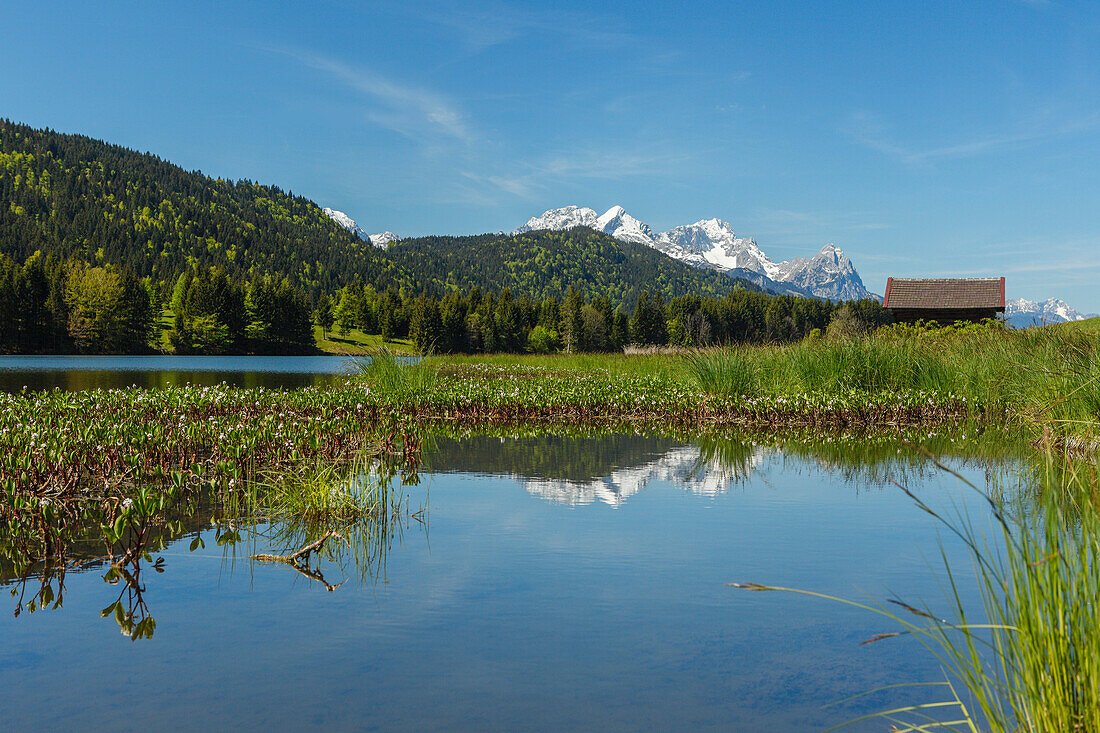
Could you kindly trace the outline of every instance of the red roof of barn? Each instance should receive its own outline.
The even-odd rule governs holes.
[[[992,308],[1001,310],[1005,309],[1005,278],[933,279],[888,278],[883,306],[889,308],[930,309],[969,309]]]

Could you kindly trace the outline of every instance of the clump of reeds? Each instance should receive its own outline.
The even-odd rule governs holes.
[[[836,339],[808,339],[790,344],[720,348],[686,355],[681,360],[687,380],[705,392],[720,397],[742,396],[793,397],[806,394],[837,395],[852,393],[881,394],[912,392],[940,395],[964,403],[969,417],[1000,422],[1007,414],[1021,424],[1043,424],[1060,435],[1095,432],[1100,425],[1100,339],[1086,334],[1054,329],[1019,332],[991,328],[924,330],[889,328],[876,333]]]
[[[438,379],[438,370],[430,366],[424,359],[413,361],[409,357],[399,356],[387,348],[383,347],[372,351],[367,356],[356,360],[355,369],[358,375],[369,381],[373,391],[378,397],[395,402],[416,404],[429,399]]]
[[[695,352],[687,354],[684,359],[687,371],[699,388],[708,393],[723,397],[744,396],[755,396],[759,390],[759,364],[748,349],[732,347],[716,350]]]
[[[269,480],[254,482],[248,488],[251,495],[249,502],[255,511],[281,518],[292,517],[312,522],[340,523],[359,520],[386,513],[397,498],[388,476],[376,472],[373,467],[360,460],[348,467],[330,463],[274,474]]]

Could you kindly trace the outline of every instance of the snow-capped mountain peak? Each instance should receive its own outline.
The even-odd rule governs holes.
[[[657,234],[648,225],[628,214],[622,206],[614,206],[598,217],[591,208],[572,205],[552,210],[531,219],[513,233],[544,229],[565,229],[577,226],[585,226],[610,235],[619,240],[644,244],[695,267],[727,271],[734,276],[747,278],[769,290],[841,300],[878,297],[866,290],[850,259],[833,243],[826,244],[813,258],[798,258],[778,263],[771,260],[751,237],[739,237],[729,222],[716,218],[704,219]]]
[[[869,296],[868,292],[850,259],[834,243],[828,243],[812,258],[796,258],[778,265],[778,280],[794,283],[816,294],[830,293],[827,297],[836,300],[855,300]]]
[[[513,231],[513,235],[538,230],[561,230],[568,229],[578,226],[583,226],[595,229],[599,228],[597,222],[598,218],[596,212],[589,208],[571,205],[549,210],[537,217],[532,217],[522,226]]]
[[[374,246],[385,249],[389,243],[400,240],[400,236],[390,231],[383,232],[369,235],[369,240]]]
[[[597,219],[597,224],[595,228],[623,241],[631,241],[653,247],[654,235],[649,226],[628,214],[622,206],[613,206]]]
[[[323,213],[344,228],[351,232],[361,240],[368,241],[368,236],[365,231],[361,229],[353,219],[343,212],[326,207],[322,209]]]
[[[1082,320],[1097,317],[1097,314],[1083,314],[1070,306],[1064,301],[1058,298],[1051,298],[1039,302],[1020,298],[1006,301],[1005,319],[1010,325],[1019,328]]]
[[[693,224],[676,227],[659,235],[658,241],[666,246],[659,248],[667,254],[703,267],[722,270],[742,269],[772,277],[776,267],[757,245],[754,239],[738,237],[730,223],[716,218],[699,220]],[[676,251],[698,256],[700,263],[692,262],[696,258],[685,256],[677,257]]]

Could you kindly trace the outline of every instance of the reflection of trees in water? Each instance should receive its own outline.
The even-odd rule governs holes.
[[[290,389],[321,385],[335,381],[340,375],[289,372],[153,370],[62,370],[0,369],[0,391],[19,392],[23,390],[42,391],[57,389],[68,392],[102,389],[123,389],[134,387],[145,389],[159,389],[190,384],[202,386],[215,386],[223,383],[240,388],[283,388]]]
[[[459,439],[437,436],[426,445],[423,452],[424,468],[431,472],[508,474],[532,478],[548,478],[584,481],[605,476],[620,466],[636,466],[654,459],[684,442],[672,438],[614,433],[580,438],[548,433],[536,436],[500,437],[493,435],[473,435]]]

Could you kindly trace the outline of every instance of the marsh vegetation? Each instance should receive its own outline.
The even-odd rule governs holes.
[[[409,358],[378,350],[353,374],[325,386],[293,390],[179,386],[156,390],[30,391],[0,396],[0,476],[3,568],[20,614],[61,606],[67,573],[94,568],[118,591],[103,610],[130,639],[150,638],[156,629],[145,580],[165,568],[164,548],[181,540],[196,553],[210,544],[251,563],[274,560],[288,569],[271,569],[336,592],[350,576],[372,583],[385,576],[388,552],[405,528],[426,521],[427,497],[411,499],[405,488],[418,485],[423,451],[456,439],[461,447],[452,465],[522,477],[549,498],[607,483],[636,435],[661,435],[694,445],[691,465],[635,458],[657,474],[707,487],[749,481],[767,455],[822,468],[855,484],[908,487],[939,471],[928,455],[994,474],[1007,464],[1022,465],[1026,480],[983,504],[999,522],[989,527],[952,524],[973,554],[974,579],[955,564],[945,570],[950,595],[944,604],[884,604],[905,635],[923,639],[949,674],[946,702],[961,712],[954,719],[938,716],[950,707],[894,709],[909,725],[958,720],[977,729],[1092,729],[1095,654],[1091,598],[1099,592],[1094,560],[1100,549],[1094,442],[1100,410],[1098,346],[1093,336],[1065,328],[1014,334],[989,330],[909,331],[896,327],[870,336],[668,354]],[[590,449],[575,462],[568,446],[578,433]],[[570,434],[546,444],[547,430]]]

